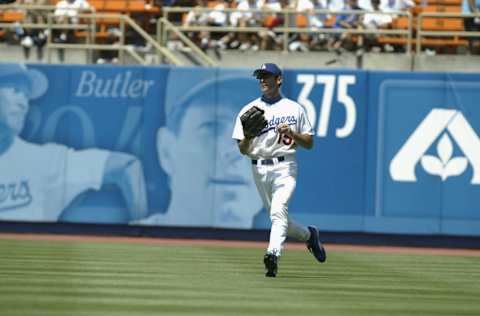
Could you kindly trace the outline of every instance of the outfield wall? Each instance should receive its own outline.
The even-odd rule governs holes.
[[[255,189],[248,159],[240,155],[231,135],[235,116],[242,106],[258,96],[258,85],[251,75],[252,69],[44,65],[29,65],[27,70],[15,64],[1,64],[0,71],[0,137],[0,220],[7,221],[82,223],[254,229],[269,228],[269,220]],[[315,133],[315,147],[312,151],[300,150],[298,156],[300,168],[296,192],[290,206],[290,215],[301,222],[318,225],[324,231],[347,232],[480,236],[480,110],[480,74],[464,73],[430,73],[290,69],[285,71],[283,90],[284,95],[301,103],[306,109]],[[271,124],[275,125],[282,118],[275,118]]]

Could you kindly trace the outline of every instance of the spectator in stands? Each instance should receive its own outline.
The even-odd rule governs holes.
[[[197,0],[195,6],[190,10],[186,16],[183,21],[183,26],[205,26],[208,24],[209,16],[209,12],[204,9],[208,9],[208,4],[207,0]],[[205,50],[206,50],[208,45],[210,41],[210,33],[207,31],[202,31],[200,32],[189,32],[188,35],[193,42],[198,46]]]
[[[273,28],[284,25],[284,16],[279,12],[283,9],[288,9],[290,5],[288,0],[261,0],[265,2],[260,7],[266,11],[263,23],[263,26],[268,28],[270,30],[266,31],[258,32],[261,39],[260,46],[261,50],[275,49],[281,49],[282,41],[280,37],[281,34],[274,32]]]
[[[361,10],[368,11],[373,11],[374,9],[372,4],[373,0],[358,0],[358,6]],[[341,1],[343,0],[339,0]]]
[[[342,33],[334,33],[329,39],[328,44],[328,48],[338,54],[341,54],[343,50],[354,50],[355,42],[353,36],[353,34],[347,31]],[[335,22],[332,26],[332,28],[337,29],[342,29],[351,30],[359,28],[359,19],[360,15],[352,13],[347,13],[343,14],[335,14]],[[343,5],[339,11],[362,10],[358,5],[358,0],[346,0]]]
[[[168,0],[165,4],[166,6],[192,8],[198,6],[199,6],[199,0]],[[184,22],[184,12],[173,12],[168,14],[167,19],[171,22],[175,24],[180,24]],[[207,0],[204,0],[205,4],[205,7],[207,7]]]
[[[325,27],[325,20],[327,19],[328,15],[320,13],[316,13],[315,10],[328,10],[328,0],[295,0],[292,4],[298,14],[296,16],[295,25],[297,27],[321,28]],[[312,48],[317,45],[319,41],[324,40],[324,34],[312,33],[297,33],[289,44],[289,50],[309,51]]]
[[[228,13],[224,10],[230,7],[230,0],[217,0],[215,5],[213,6],[213,10],[209,13],[207,25],[217,27],[226,27],[228,24]],[[224,37],[228,34],[224,31],[213,31],[210,35],[210,41],[206,47],[213,48],[218,58],[220,58],[219,54],[218,49],[225,49],[227,43],[225,42],[228,38]]]
[[[25,22],[28,23],[40,23],[42,24],[47,23],[47,14],[48,14],[46,10],[38,9],[40,10],[26,10],[26,17]],[[20,2],[21,4],[30,5],[49,5],[49,1],[47,0],[24,0]]]
[[[248,10],[261,8],[262,4],[261,0],[240,0],[236,8],[238,11],[230,13],[230,25],[236,27],[258,27],[262,25],[262,14],[259,12],[252,12]],[[259,46],[259,35],[255,33],[240,32],[242,33],[231,33],[229,41],[230,45],[230,48],[238,48],[243,51],[248,50],[246,49],[258,50]]]
[[[198,5],[191,10],[187,15],[184,22],[184,26],[197,25],[219,27],[223,27],[227,26],[227,14],[224,10],[229,7],[229,3],[225,0],[221,0],[210,10],[204,10],[209,8],[207,0],[198,0]],[[213,49],[218,59],[221,58],[219,50],[221,48],[225,48],[226,46],[222,39],[226,34],[224,31],[217,31],[213,32],[207,31],[198,32],[191,32],[190,35],[193,41],[197,43],[203,51],[207,52],[208,49]]]
[[[14,25],[14,40],[22,46],[24,57],[24,59],[28,60],[30,55],[30,49],[33,45],[33,41],[30,35],[29,31],[24,29],[19,22],[15,22]]]
[[[118,62],[118,50],[100,50],[99,52],[99,56],[96,62],[98,64],[107,64],[105,63],[113,64],[117,64]],[[121,37],[121,33],[119,29],[117,28],[110,28],[108,31],[108,35],[106,39],[105,40],[105,44],[111,45],[112,46],[119,45],[120,43]]]
[[[413,8],[416,5],[414,0],[380,0],[380,11],[389,13],[400,12],[406,12]],[[383,47],[385,51],[401,51],[405,49],[404,45],[392,44],[387,44]],[[391,14],[392,22],[399,16],[396,14]]]
[[[479,17],[470,17],[464,19],[465,30],[471,32],[480,32],[480,4],[480,0],[463,0],[462,7],[462,12],[467,14],[471,13],[475,13],[479,14]],[[480,54],[480,37],[469,37],[469,49],[470,53],[475,54]]]
[[[33,42],[36,48],[37,54],[37,60],[40,61],[44,58],[43,57],[44,47],[47,41],[49,32],[48,30],[36,30],[33,35]]]
[[[80,13],[87,12],[91,12],[95,9],[89,4],[87,0],[60,0],[56,5],[54,13],[55,21],[60,24],[78,24],[80,20],[78,16]],[[71,43],[75,41],[74,32],[73,28],[66,30],[55,30],[52,35],[53,37],[53,42],[58,43]],[[59,49],[58,52],[59,59],[62,63],[64,60],[64,49]]]
[[[47,30],[38,29],[38,28],[22,30],[17,26],[16,29],[16,37],[23,49],[25,59],[29,60],[31,48],[35,46],[37,53],[37,60],[39,61],[43,59],[43,48],[46,43],[48,32]],[[24,23],[41,24],[47,24],[48,10],[37,7],[33,10],[31,9],[21,10],[25,13],[25,17],[22,22]],[[37,6],[41,5],[45,6],[49,4],[48,0],[22,0],[17,3],[29,6],[35,5]]]
[[[24,29],[19,23],[15,23],[15,35],[14,35],[16,42],[20,43],[22,47],[25,60],[29,60],[30,56],[31,48],[35,46],[37,49],[37,60],[40,61],[43,59],[43,48],[46,43],[47,38],[48,34],[48,30],[34,29]]]
[[[79,20],[78,14],[85,12],[91,12],[95,9],[89,4],[87,0],[60,0],[56,5],[54,13],[57,22],[61,23],[65,23],[78,24]]]
[[[380,1],[380,5],[379,7],[382,12],[398,12],[407,11],[415,6],[415,1],[413,0],[382,0]],[[394,15],[392,15],[392,17],[397,17]]]
[[[364,14],[361,20],[361,28],[371,31],[389,27],[392,21],[392,16],[387,14],[382,13],[380,9],[380,0],[372,0],[373,11]],[[377,47],[377,41],[376,39],[378,34],[371,32],[373,33],[365,34],[360,41],[364,41],[363,44],[366,50],[370,51],[373,47]],[[378,51],[378,48],[374,49]]]
[[[310,0],[312,1],[299,0],[296,10],[300,11],[305,10],[309,11],[318,10],[329,10],[329,0]],[[321,28],[325,26],[326,19],[330,16],[322,13],[316,13],[312,12],[308,17],[309,26],[316,28]],[[310,1],[311,5],[308,3]],[[300,4],[303,2],[303,5]]]

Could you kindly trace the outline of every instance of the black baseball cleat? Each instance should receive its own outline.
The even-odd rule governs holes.
[[[278,258],[276,255],[267,253],[264,257],[264,261],[266,272],[265,276],[268,277],[276,277],[277,272],[278,268]]]
[[[307,242],[307,246],[308,250],[312,253],[317,260],[322,263],[326,261],[326,252],[322,244],[319,239],[319,234],[318,229],[312,226],[308,226],[308,230],[309,230],[311,235],[310,236],[309,240]]]

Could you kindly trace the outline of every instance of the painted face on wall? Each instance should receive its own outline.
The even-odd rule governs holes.
[[[12,87],[0,87],[0,121],[4,123],[8,127],[16,133],[17,135],[21,133],[25,124],[26,115],[27,115],[29,107],[29,102],[25,92],[19,90]]]
[[[181,119],[176,122],[177,128],[171,125],[170,129],[164,127],[159,130],[157,141],[157,148],[161,167],[169,175],[171,194],[171,199],[168,212],[178,212],[178,219],[182,220],[182,216],[191,221],[191,225],[251,228],[253,217],[262,209],[262,202],[257,192],[251,171],[251,161],[240,154],[236,141],[231,138],[236,116],[241,107],[246,104],[245,98],[250,99],[244,92],[236,93],[231,91],[231,85],[227,91],[228,96],[220,96],[223,92],[211,93],[201,93],[191,98],[185,109]],[[255,81],[250,81],[251,87],[255,88]],[[216,102],[217,98],[224,101]]]

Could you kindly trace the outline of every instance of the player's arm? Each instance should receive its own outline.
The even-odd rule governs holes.
[[[135,156],[129,154],[116,152],[111,152],[108,156],[104,173],[103,182],[105,184],[116,184],[120,189],[127,204],[127,206],[131,214],[132,219],[136,219],[146,217],[148,212],[146,188],[145,184],[146,184],[141,163]]]
[[[298,133],[292,130],[288,124],[279,124],[277,128],[277,132],[281,134],[284,134],[288,136],[293,139],[295,143],[307,149],[312,149],[314,144],[313,137],[313,135],[308,134],[304,134]]]
[[[302,134],[294,132],[293,132],[291,137],[294,139],[295,143],[296,143],[303,147],[307,149],[312,149],[314,144],[313,137],[313,135],[307,134]]]
[[[251,143],[251,138],[243,138],[243,139],[238,141],[238,145],[240,152],[242,155],[246,155],[248,154]]]
[[[240,140],[238,144],[239,146],[240,152],[244,155],[248,154],[250,150],[251,140],[255,137],[261,134],[262,130],[268,125],[267,121],[265,118],[264,113],[265,111],[257,106],[252,106],[240,116],[237,119],[235,129],[233,134],[237,136],[236,138]],[[243,138],[239,136],[243,134]]]
[[[236,140],[239,148],[240,153],[243,155],[247,155],[250,151],[251,141],[253,138],[253,136],[251,137],[246,136],[243,124],[241,120],[242,115],[239,115],[236,120],[234,128],[232,137]]]

